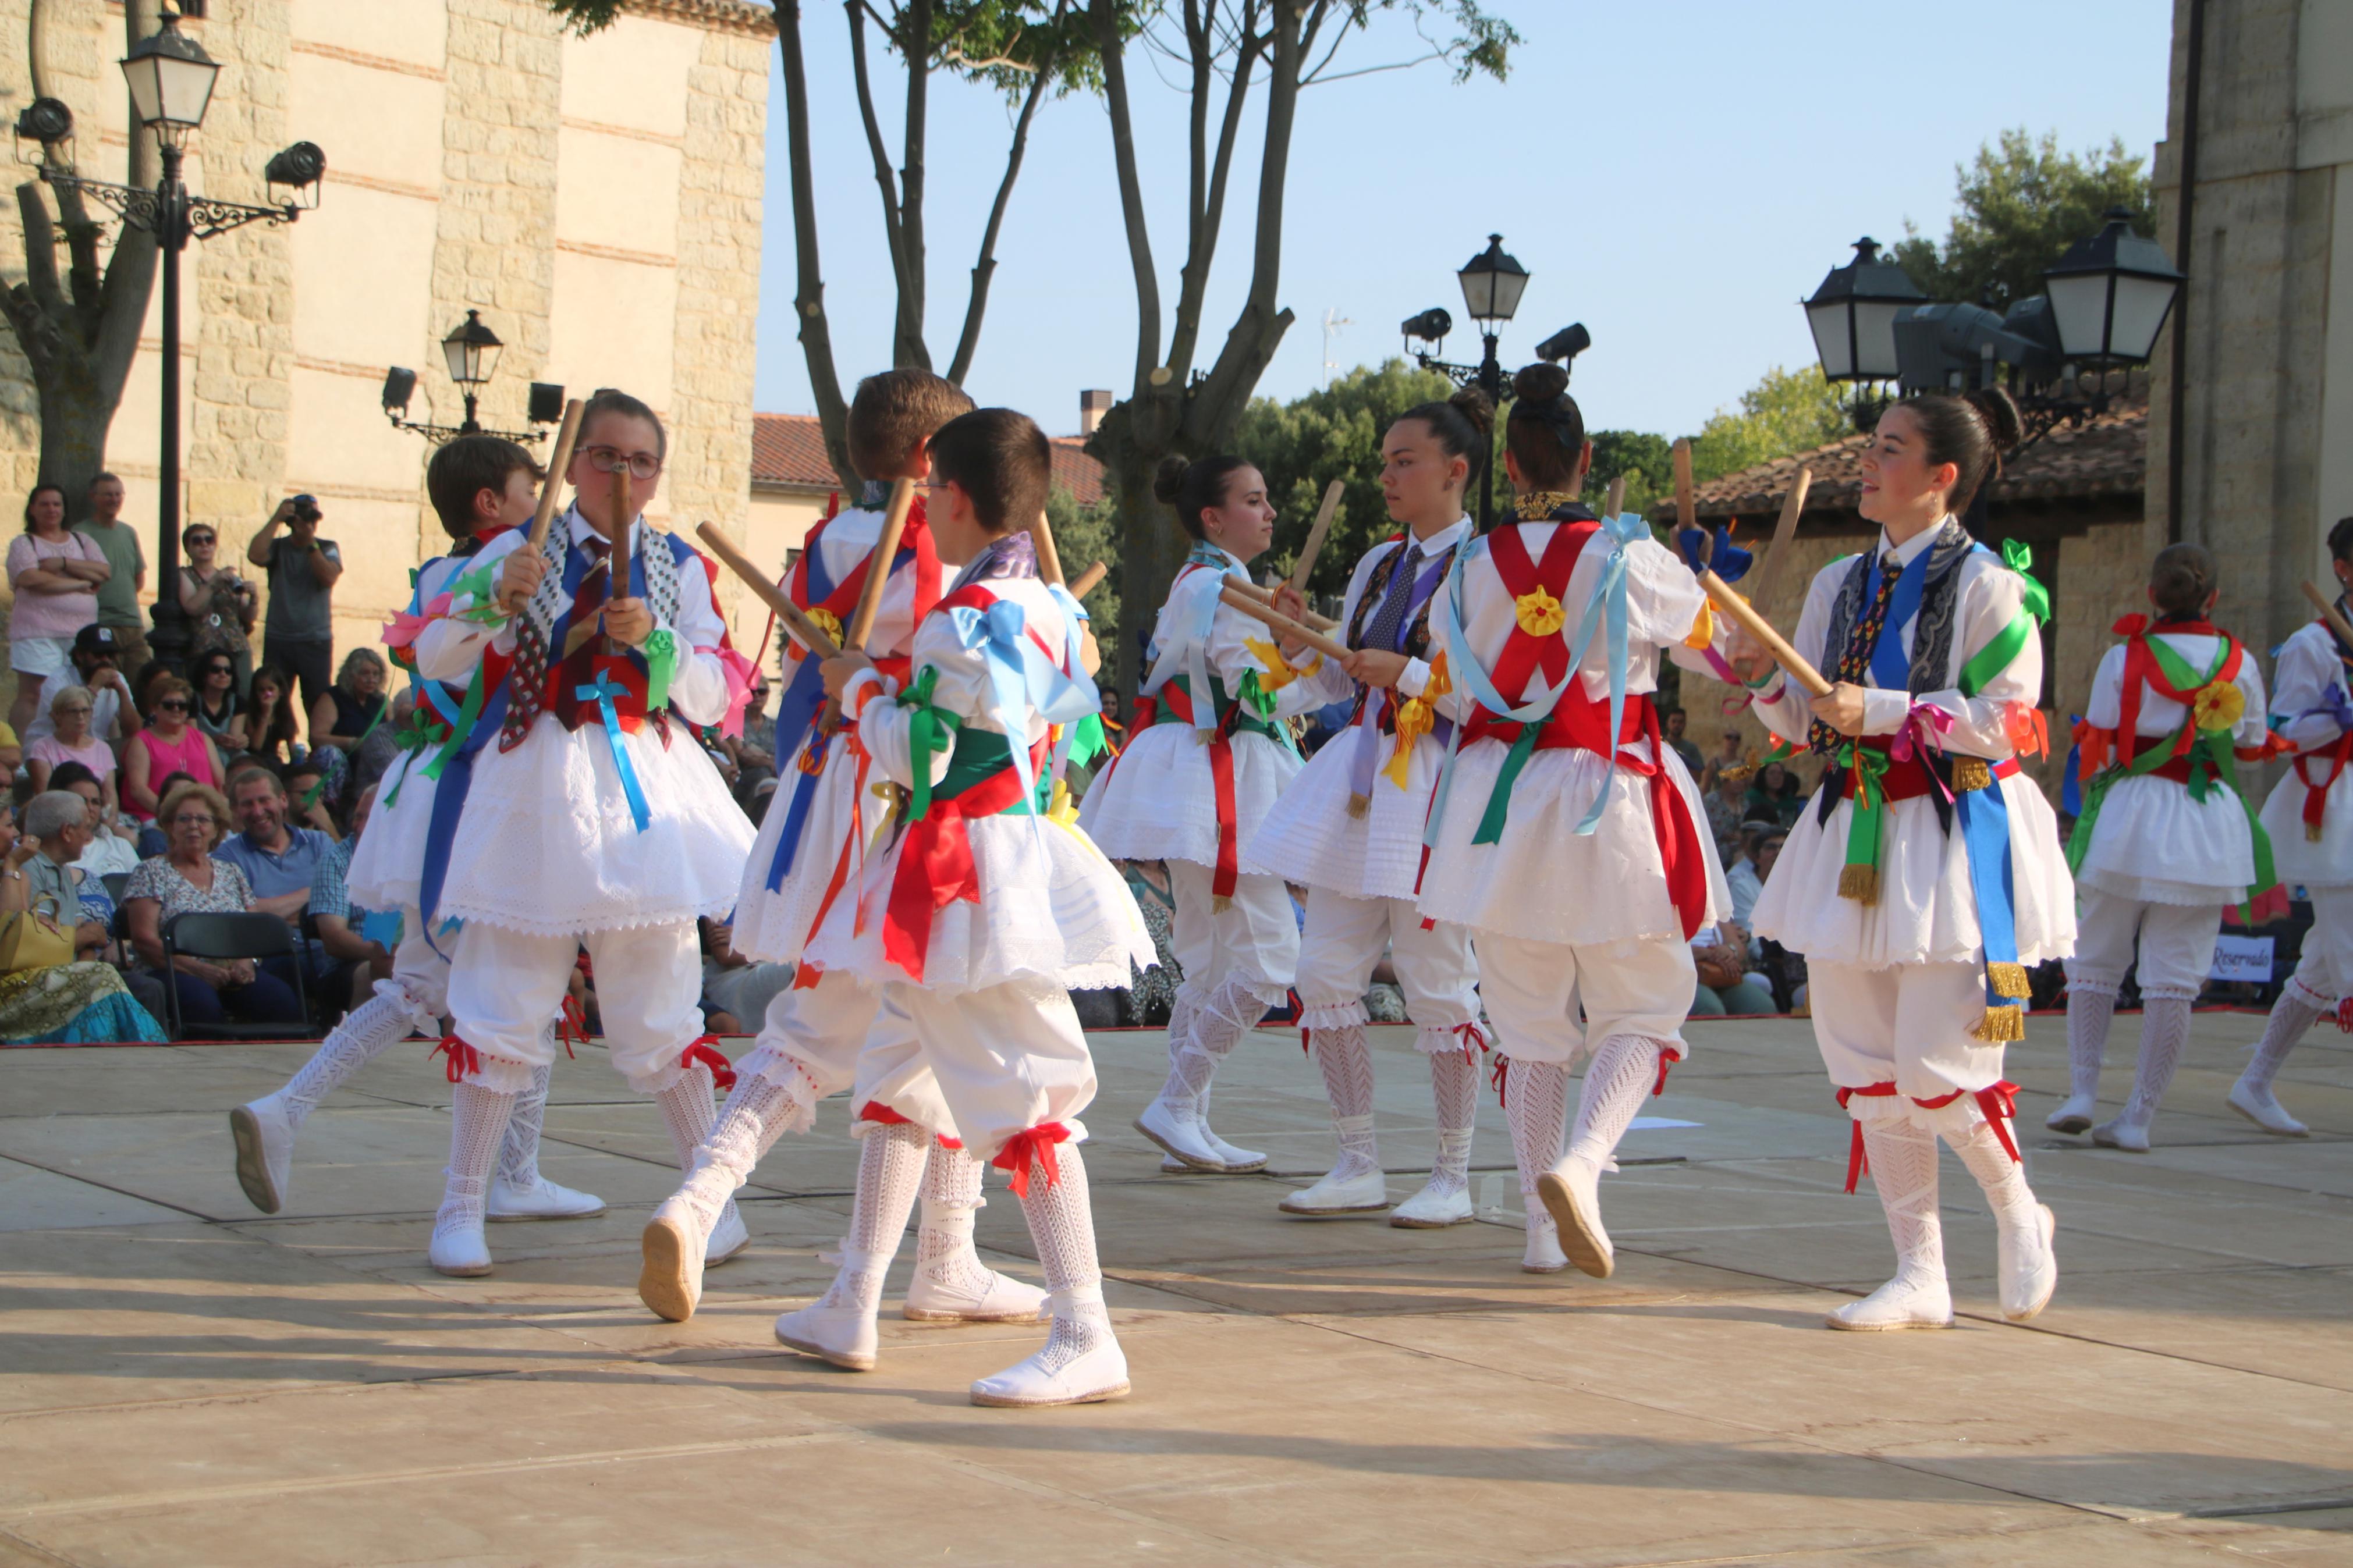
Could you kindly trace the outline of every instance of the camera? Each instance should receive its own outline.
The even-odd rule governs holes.
[[[306,493],[292,497],[295,516],[305,522],[316,522],[322,520],[322,512],[314,497]]]

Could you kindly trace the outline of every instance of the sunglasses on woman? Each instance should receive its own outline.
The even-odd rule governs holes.
[[[160,710],[184,713],[189,710],[189,703],[183,698],[169,698],[155,704]]]

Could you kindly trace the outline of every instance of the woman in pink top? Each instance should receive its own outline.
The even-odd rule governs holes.
[[[178,772],[197,783],[218,789],[225,774],[222,762],[211,741],[190,722],[195,701],[191,686],[174,675],[158,679],[152,687],[153,701],[147,722],[126,745],[124,754],[123,803],[126,812],[134,818],[152,821],[157,805],[156,785]]]
[[[49,702],[54,732],[37,737],[26,747],[26,761],[36,792],[47,790],[53,770],[68,761],[82,763],[99,781],[105,810],[111,815],[117,808],[116,761],[110,744],[91,734],[90,726],[94,706],[94,696],[89,688],[72,684],[60,689]]]
[[[37,485],[26,505],[24,531],[7,549],[5,569],[16,599],[9,618],[10,664],[18,676],[17,693],[9,715],[11,728],[21,734],[36,713],[38,689],[45,678],[66,668],[73,635],[99,618],[95,587],[110,579],[111,571],[98,545],[66,528],[66,494],[58,485]]]

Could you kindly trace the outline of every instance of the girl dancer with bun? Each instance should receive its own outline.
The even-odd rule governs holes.
[[[2235,763],[2265,758],[2266,712],[2262,675],[2242,645],[2208,622],[2219,594],[2215,561],[2202,546],[2185,542],[2168,546],[2155,557],[2147,595],[2158,615],[2125,616],[2112,628],[2127,640],[2107,650],[2095,674],[2081,741],[2087,772],[2113,752],[2114,763],[2092,779],[2067,853],[2078,887],[2079,929],[2075,955],[2067,962],[2071,1096],[2046,1121],[2052,1131],[2077,1134],[2092,1125],[2105,1045],[2124,972],[2135,963],[2144,1011],[2137,1070],[2130,1099],[2119,1117],[2091,1130],[2094,1143],[2147,1152],[2153,1117],[2188,1041],[2191,1006],[2211,968],[2223,908],[2266,890],[2273,881],[2269,841],[2237,784]]]
[[[1235,457],[1215,456],[1191,463],[1169,458],[1155,477],[1155,491],[1195,542],[1159,614],[1128,746],[1085,795],[1080,826],[1109,857],[1166,862],[1175,900],[1173,946],[1184,974],[1170,1015],[1167,1081],[1134,1125],[1169,1155],[1196,1170],[1235,1173],[1261,1169],[1267,1155],[1223,1142],[1208,1126],[1208,1102],[1216,1068],[1270,1007],[1286,1001],[1299,955],[1299,934],[1287,889],[1278,875],[1241,870],[1239,853],[1302,764],[1279,721],[1334,700],[1312,680],[1321,661],[1292,667],[1263,623],[1220,602],[1228,581],[1249,584],[1247,567],[1271,543],[1274,516],[1260,470]]]
[[[1713,622],[1694,575],[1632,515],[1603,521],[1577,500],[1593,452],[1561,368],[1542,363],[1520,372],[1507,428],[1506,469],[1518,493],[1516,515],[1458,553],[1436,610],[1463,721],[1431,808],[1420,913],[1474,931],[1488,1010],[1509,1063],[1504,1098],[1528,1219],[1525,1268],[1551,1273],[1571,1262],[1596,1278],[1612,1273],[1614,1252],[1599,1212],[1598,1182],[1637,1110],[1687,1050],[1680,1033],[1697,984],[1690,937],[1730,904],[1695,784],[1661,733],[1653,699],[1659,649],[1701,671]],[[1574,1133],[1564,1155],[1569,1066],[1591,1045]]]
[[[1373,1077],[1363,998],[1375,966],[1388,951],[1430,1068],[1439,1146],[1430,1183],[1389,1215],[1394,1226],[1434,1229],[1474,1217],[1467,1180],[1478,1085],[1475,1052],[1487,1045],[1479,1023],[1478,973],[1468,930],[1451,921],[1425,925],[1413,902],[1430,794],[1441,770],[1453,721],[1438,711],[1453,689],[1430,637],[1430,608],[1457,552],[1476,532],[1461,501],[1487,447],[1493,408],[1475,387],[1400,415],[1384,437],[1382,484],[1391,518],[1405,530],[1367,551],[1351,575],[1341,616],[1351,655],[1345,669],[1327,666],[1309,681],[1319,701],[1356,700],[1350,729],[1317,752],[1243,847],[1247,864],[1309,888],[1297,972],[1304,1028],[1331,1100],[1340,1159],[1328,1175],[1280,1202],[1283,1213],[1317,1216],[1377,1212],[1388,1205],[1373,1123]],[[1277,604],[1295,615],[1304,608],[1286,587]]]
[[[1825,758],[1823,782],[1790,835],[1755,910],[1756,931],[1808,957],[1814,1030],[1831,1078],[1856,1128],[1849,1185],[1866,1164],[1880,1193],[1901,1267],[1888,1285],[1829,1314],[1832,1329],[1946,1328],[1953,1319],[1937,1208],[1938,1136],[1950,1142],[1984,1190],[2000,1227],[2000,1305],[2012,1321],[2036,1316],[2056,1288],[2052,1213],[2030,1191],[2010,1128],[2013,1089],[2001,1076],[2004,1042],[2022,1037],[2026,967],[2073,951],[2073,900],[2048,803],[2015,762],[2019,741],[2031,740],[2042,682],[2041,590],[1968,535],[1957,519],[2021,435],[2016,406],[1999,388],[1958,395],[1915,395],[1887,411],[1862,458],[1860,510],[1882,529],[1868,552],[1831,563],[1812,581],[1792,644],[1836,684],[1810,702],[1745,638],[1733,658],[1756,691],[1757,717],[1788,745],[1809,745]]]
[[[2353,753],[2353,650],[2323,618],[2316,618],[2290,635],[2276,657],[2274,729],[2293,747],[2293,764],[2268,795],[2261,819],[2274,850],[2280,882],[2306,889],[2314,906],[2316,923],[2305,938],[2298,966],[2275,1004],[2252,1060],[2228,1095],[2231,1107],[2268,1132],[2305,1138],[2310,1130],[2281,1106],[2272,1083],[2292,1050],[2318,1018],[2333,1012],[2340,1027],[2353,1028],[2346,999],[2353,997],[2353,774],[2346,764]],[[2337,521],[2327,535],[2331,566],[2341,589],[2335,607],[2347,615],[2346,588],[2353,584],[2353,516]]]

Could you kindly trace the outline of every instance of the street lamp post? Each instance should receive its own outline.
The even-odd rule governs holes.
[[[477,419],[479,389],[490,381],[503,343],[477,310],[469,308],[465,321],[454,327],[441,341],[448,373],[461,393],[465,417],[456,427],[407,419],[405,416],[417,380],[415,370],[396,366],[389,369],[381,397],[385,412],[396,428],[423,434],[437,446],[460,436],[484,434],[519,442],[536,442],[546,433],[542,428],[522,432],[484,430]],[[563,385],[533,382],[530,388],[528,417],[535,426],[560,423],[565,404]]]
[[[1443,339],[1451,329],[1451,317],[1443,308],[1431,308],[1400,324],[1405,338],[1432,343],[1430,350],[1408,350],[1423,368],[1443,372],[1460,384],[1476,384],[1485,392],[1500,414],[1506,384],[1498,353],[1498,324],[1512,320],[1531,276],[1515,259],[1501,248],[1501,234],[1491,234],[1489,247],[1457,271],[1468,314],[1480,325],[1483,356],[1475,367],[1448,363],[1440,358]],[[1590,335],[1580,323],[1563,330],[1537,346],[1538,357],[1567,363],[1590,344]],[[1493,462],[1482,464],[1479,523],[1482,531],[1493,524]]]
[[[157,658],[176,666],[185,663],[192,639],[179,595],[180,544],[181,256],[192,240],[207,239],[257,221],[280,226],[315,207],[325,158],[315,143],[299,142],[271,157],[264,172],[272,195],[284,188],[289,199],[275,205],[248,206],[190,194],[182,176],[185,141],[203,122],[220,68],[197,43],[179,32],[177,15],[167,8],[158,32],[134,45],[121,63],[139,124],[157,134],[162,176],[152,190],[88,179],[54,156],[44,158],[40,176],[53,186],[75,188],[102,203],[124,222],[157,237],[162,275],[162,369],[157,558],[159,581],[151,642]],[[45,100],[44,146],[54,148],[70,136],[71,116],[63,104]]]

